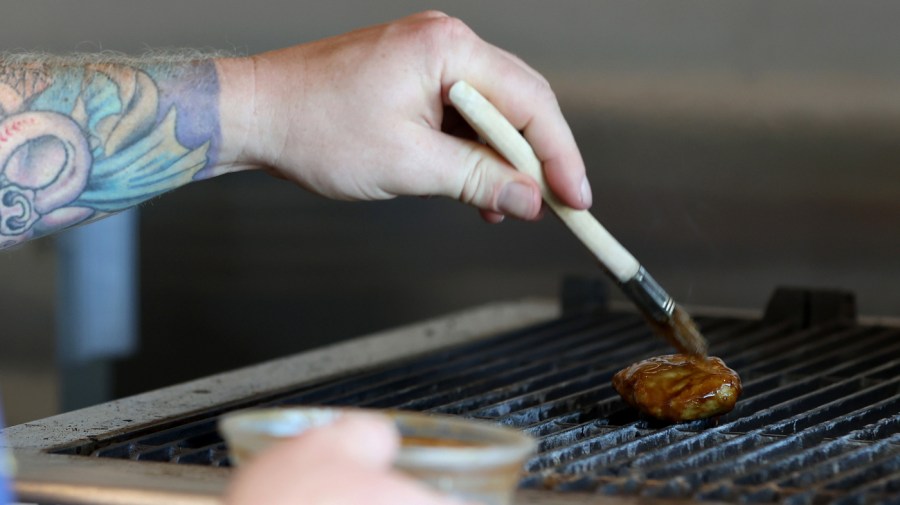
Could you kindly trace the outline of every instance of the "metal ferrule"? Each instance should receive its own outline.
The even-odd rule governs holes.
[[[664,323],[670,319],[675,307],[675,302],[665,291],[650,275],[642,265],[636,274],[629,280],[621,285],[622,290],[637,306],[655,320],[659,322]]]

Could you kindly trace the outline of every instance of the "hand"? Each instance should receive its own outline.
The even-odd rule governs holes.
[[[478,207],[487,221],[498,222],[505,214],[524,219],[537,219],[541,205],[539,188],[531,178],[516,171],[489,148],[473,140],[471,133],[457,136],[462,119],[448,108],[447,90],[458,80],[467,80],[493,103],[525,135],[542,161],[549,185],[565,204],[581,209],[589,207],[592,199],[581,156],[547,81],[518,58],[481,40],[460,21],[437,12],[425,12],[390,23],[311,43],[242,59],[219,61],[223,85],[223,145],[243,145],[234,163],[268,167],[280,176],[325,196],[341,199],[386,199],[401,195],[445,195]]]
[[[371,414],[348,414],[332,425],[311,430],[299,436],[274,446],[237,472],[226,494],[226,505],[295,505],[299,503],[310,505],[357,505],[362,503],[376,505],[414,504],[419,505],[460,505],[459,501],[444,497],[392,469],[391,464],[399,447],[399,437],[390,420]]]

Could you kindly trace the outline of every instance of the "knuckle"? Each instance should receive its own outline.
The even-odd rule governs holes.
[[[430,9],[421,12],[415,16],[424,19],[432,19],[445,18],[450,16],[442,11],[434,9]]]
[[[465,166],[468,167],[457,198],[462,202],[468,204],[475,204],[486,189],[486,182],[488,178],[489,165],[486,160],[476,149],[472,149],[467,155]]]
[[[470,47],[478,39],[474,32],[463,21],[439,11],[428,11],[410,25],[408,25],[405,34],[407,38],[406,42],[422,51],[422,55],[430,62],[436,65],[446,59],[448,55],[463,48]]]
[[[534,86],[535,96],[542,100],[552,101],[555,102],[557,98],[548,80],[542,75],[538,74],[535,79]]]
[[[443,44],[449,42],[470,39],[475,33],[460,19],[443,14],[445,15],[430,18],[423,29],[427,37],[433,41]]]

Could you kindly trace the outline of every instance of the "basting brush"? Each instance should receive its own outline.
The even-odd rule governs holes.
[[[635,304],[643,314],[656,334],[661,336],[682,353],[706,357],[708,345],[689,314],[675,302],[628,251],[586,210],[576,210],[560,202],[549,188],[543,175],[542,164],[527,141],[492,104],[468,83],[460,80],[451,87],[449,97],[452,104],[483,139],[520,171],[529,175],[538,182],[545,202],[599,261],[606,271],[619,285],[623,291]]]

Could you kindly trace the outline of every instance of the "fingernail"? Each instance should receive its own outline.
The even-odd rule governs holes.
[[[581,200],[582,204],[586,207],[590,207],[592,204],[592,193],[590,185],[586,177],[584,177],[582,181],[581,188]]]
[[[529,185],[517,182],[512,182],[506,184],[501,190],[497,203],[499,211],[505,214],[520,218],[530,218],[534,214],[533,210],[534,204],[534,189]]]

